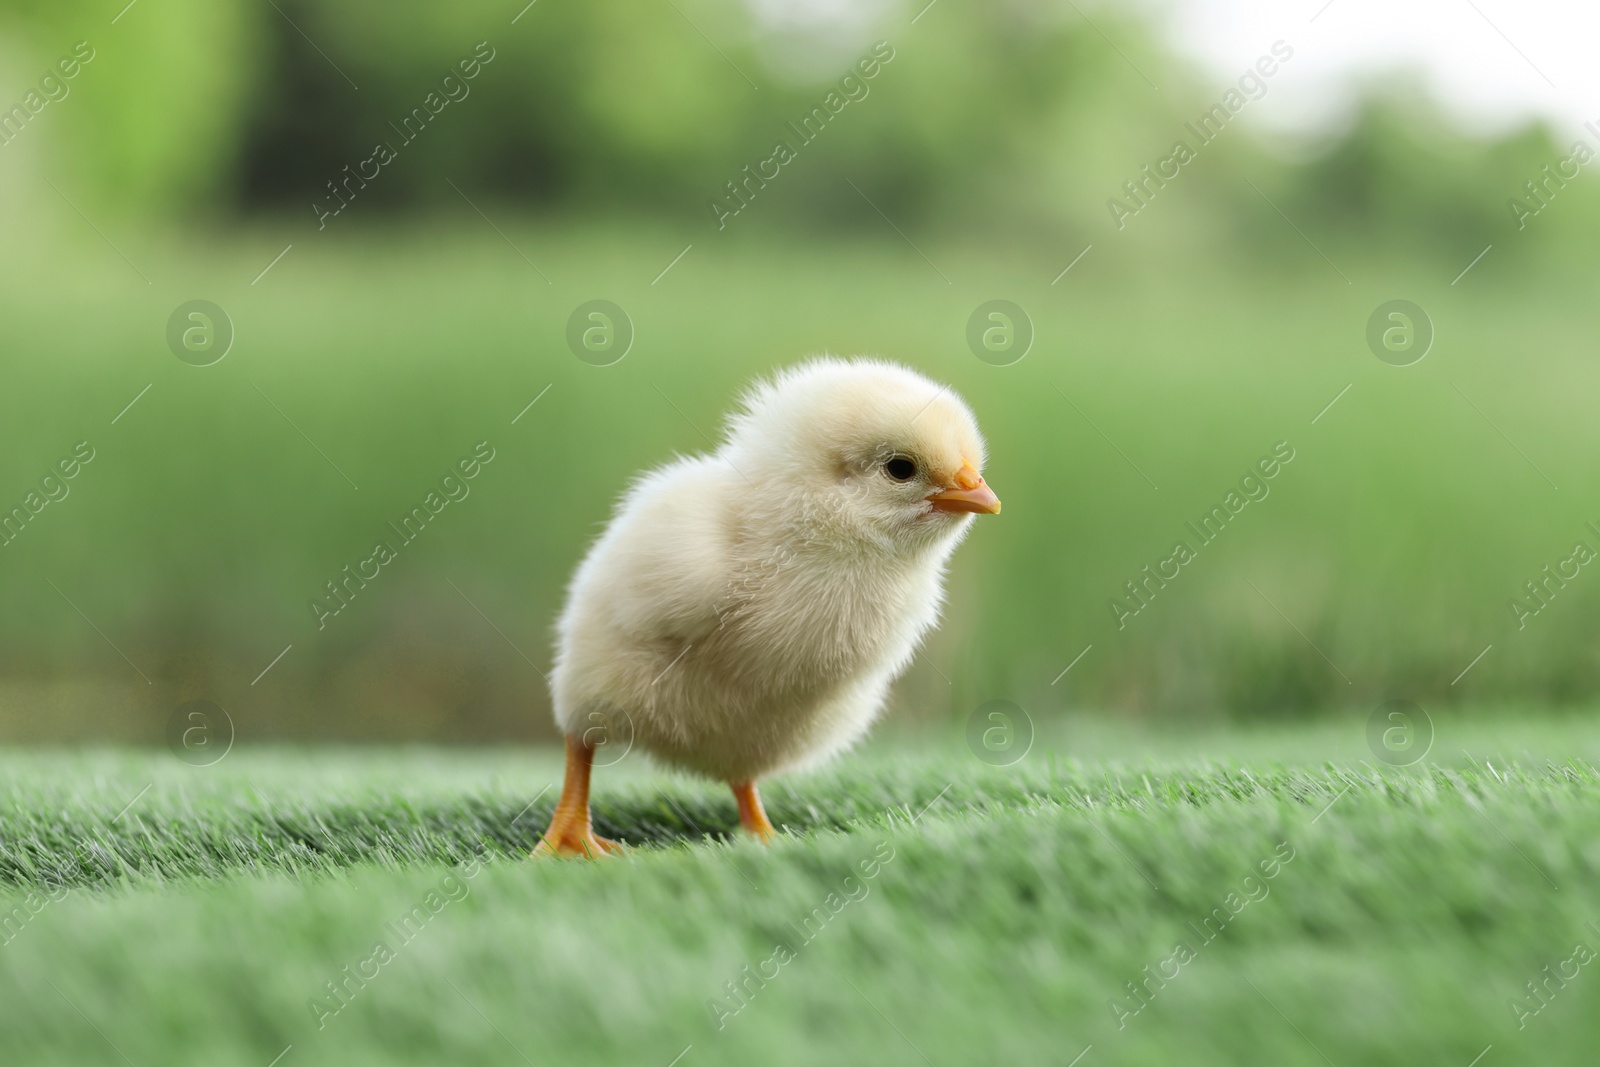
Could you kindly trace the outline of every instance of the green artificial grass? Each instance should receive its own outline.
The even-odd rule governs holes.
[[[1373,762],[1356,725],[1158,738],[1101,729],[1041,737],[1021,763],[998,769],[975,761],[963,745],[881,739],[826,771],[769,785],[768,812],[787,832],[769,849],[732,834],[735,808],[725,789],[653,771],[638,757],[596,774],[599,829],[636,845],[625,858],[598,863],[524,860],[552,806],[561,767],[554,751],[235,751],[213,768],[192,768],[153,752],[8,752],[0,756],[0,972],[0,1060],[28,1064],[442,1064],[1072,1064],[1445,1064],[1590,1064],[1600,1032],[1600,887],[1600,730],[1584,719],[1444,723],[1430,759],[1407,769]]]

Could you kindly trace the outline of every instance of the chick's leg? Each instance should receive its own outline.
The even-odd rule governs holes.
[[[754,781],[730,783],[738,805],[741,824],[747,830],[759,837],[763,843],[770,843],[776,832],[766,815]]]
[[[597,836],[593,832],[589,802],[589,788],[593,751],[577,736],[568,736],[566,740],[566,768],[563,789],[550,824],[538,846],[533,851],[533,856],[548,855],[595,858],[607,853],[618,853],[624,850],[620,844]]]

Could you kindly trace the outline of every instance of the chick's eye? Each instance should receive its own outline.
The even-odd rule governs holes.
[[[884,467],[885,472],[896,481],[904,482],[909,480],[917,474],[917,464],[911,459],[904,456],[894,456],[885,462]]]

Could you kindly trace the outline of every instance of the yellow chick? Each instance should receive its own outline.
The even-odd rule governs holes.
[[[879,360],[822,358],[786,370],[747,391],[716,452],[677,460],[638,478],[575,574],[559,624],[551,682],[555,717],[566,736],[566,779],[553,819],[535,853],[595,857],[622,847],[593,834],[588,797],[597,728],[623,734],[666,763],[731,784],[744,828],[769,841],[774,832],[755,789],[757,778],[823,760],[855,743],[879,715],[892,680],[907,667],[920,640],[938,618],[946,562],[976,514],[999,514],[1001,503],[983,480],[984,444],[970,409],[947,388],[901,366]]]

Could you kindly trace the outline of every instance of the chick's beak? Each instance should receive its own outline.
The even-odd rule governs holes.
[[[955,486],[932,493],[926,498],[937,511],[960,513],[998,514],[1001,510],[1001,502],[974,468],[964,464],[955,476]]]

